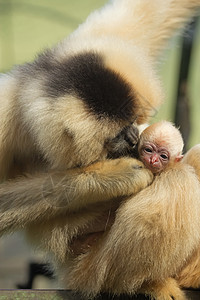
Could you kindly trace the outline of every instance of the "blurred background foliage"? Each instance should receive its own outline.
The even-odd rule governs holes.
[[[0,0],[0,72],[6,72],[14,65],[33,60],[37,53],[48,47],[50,47],[71,33],[79,24],[83,22],[90,12],[108,2],[104,0],[75,0],[77,1],[66,0]],[[171,40],[158,65],[159,72],[161,77],[166,94],[166,100],[159,113],[155,115],[152,121],[154,122],[160,119],[167,119],[175,122],[175,110],[180,67],[182,39],[179,37]],[[200,22],[197,22],[193,43],[192,56],[190,64],[188,79],[188,87],[187,91],[190,109],[190,122],[191,128],[188,147],[200,142],[200,78],[199,74],[200,70]],[[186,118],[185,125],[188,126]]]

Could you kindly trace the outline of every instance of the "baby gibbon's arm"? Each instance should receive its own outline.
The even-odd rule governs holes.
[[[29,178],[21,178],[8,181],[0,185],[0,234],[20,228],[23,228],[26,224],[39,221],[44,221],[53,217],[68,212],[76,211],[96,202],[107,201],[111,199],[136,193],[151,183],[153,179],[153,175],[149,170],[145,169],[140,161],[130,158],[120,158],[122,159],[110,160],[99,162],[84,168],[71,169],[65,172],[57,172],[46,174],[38,174]]]

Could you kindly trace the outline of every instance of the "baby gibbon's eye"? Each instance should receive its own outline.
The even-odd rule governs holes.
[[[168,160],[168,156],[165,154],[161,154],[160,157],[164,160]]]
[[[144,151],[148,153],[152,153],[152,149],[148,148],[145,148]]]

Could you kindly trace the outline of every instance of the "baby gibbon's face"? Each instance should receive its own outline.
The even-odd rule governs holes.
[[[140,149],[139,153],[140,157],[140,158],[146,167],[152,171],[152,173],[157,174],[161,172],[168,164],[170,160],[170,154],[167,148],[162,146],[159,146],[153,143],[149,143],[151,142],[147,143],[144,143]]]

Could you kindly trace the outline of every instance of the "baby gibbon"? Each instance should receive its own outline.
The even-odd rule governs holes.
[[[179,162],[183,157],[182,153],[184,144],[183,139],[180,132],[171,122],[165,121],[160,121],[149,126],[145,128],[140,135],[140,136],[136,151],[135,153],[138,157],[144,164],[154,175],[158,175],[170,165],[172,165],[176,162]],[[79,254],[83,253],[89,249],[97,240],[99,236],[99,233],[93,231],[93,233],[88,235],[85,231],[85,235],[81,235],[81,238],[75,239],[71,244],[71,249],[75,254]],[[114,139],[114,144],[110,143],[110,147],[116,147],[116,145],[121,138],[128,139],[131,145],[131,140],[135,141],[135,132],[131,132],[135,129],[130,126],[126,128],[126,136],[124,136],[123,132]],[[113,222],[113,215],[110,214],[109,218],[109,222]]]
[[[181,134],[178,129],[174,127],[172,123],[165,121],[160,121],[162,122],[155,123],[149,126],[142,132],[140,136],[138,148],[139,156],[140,160],[144,163],[145,166],[151,170],[153,174],[158,174],[164,170],[169,164],[180,161],[183,157],[182,153],[184,144]]]

